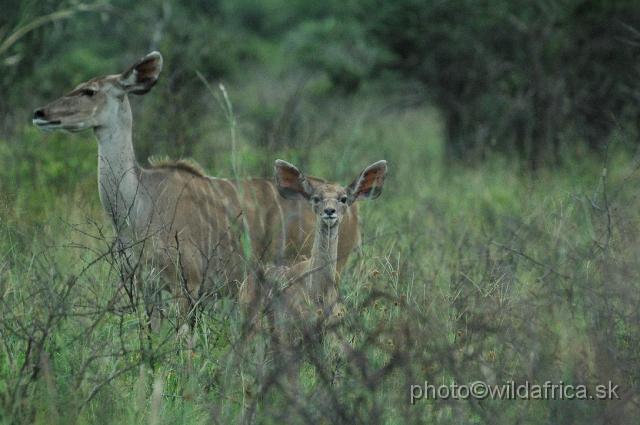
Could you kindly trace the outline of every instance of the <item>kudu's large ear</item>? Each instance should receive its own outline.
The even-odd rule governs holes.
[[[387,173],[387,163],[384,159],[369,166],[362,172],[360,176],[353,181],[346,189],[350,197],[350,202],[375,199],[381,194],[384,183]]]
[[[155,51],[150,53],[136,62],[127,70],[120,75],[118,80],[122,87],[129,93],[141,95],[149,92],[156,83],[162,70],[163,58],[159,52]]]
[[[291,200],[310,200],[314,190],[312,185],[308,182],[302,173],[293,165],[283,160],[277,159],[274,164],[274,172],[276,185],[281,196],[286,199]]]

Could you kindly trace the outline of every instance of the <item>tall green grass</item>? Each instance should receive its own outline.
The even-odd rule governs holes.
[[[306,360],[299,386],[289,385],[277,357],[263,362],[265,334],[248,338],[249,328],[232,299],[199,310],[194,351],[185,350],[168,323],[161,335],[148,335],[143,307],[126,298],[112,244],[112,231],[96,197],[95,144],[91,135],[45,135],[26,127],[22,143],[1,141],[0,235],[0,421],[5,424],[194,423],[541,423],[631,422],[634,418],[640,341],[638,289],[638,174],[636,164],[616,138],[606,159],[587,156],[571,159],[562,169],[528,174],[518,164],[504,158],[490,158],[484,166],[468,169],[444,164],[442,156],[442,127],[437,112],[427,107],[398,109],[373,96],[316,102],[300,99],[297,115],[308,118],[306,139],[286,145],[259,145],[252,136],[258,131],[239,117],[236,151],[230,150],[228,129],[222,124],[196,149],[198,160],[218,175],[231,176],[231,153],[247,175],[267,174],[277,157],[300,164],[303,171],[347,184],[365,165],[383,158],[389,162],[389,178],[380,199],[362,205],[363,247],[353,254],[339,290],[347,314],[322,346],[300,347]],[[410,385],[526,382],[542,385],[546,381],[587,386],[595,397],[595,386],[612,380],[624,400],[419,400],[410,405]],[[340,379],[332,380],[336,353]]]

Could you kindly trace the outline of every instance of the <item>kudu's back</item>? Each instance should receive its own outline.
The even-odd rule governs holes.
[[[183,163],[164,164],[142,172],[141,184],[147,188],[153,209],[144,208],[138,211],[136,237],[139,242],[148,238],[153,247],[153,261],[160,259],[161,267],[166,267],[165,274],[177,274],[169,280],[200,282],[200,295],[205,291],[219,290],[224,294],[234,294],[248,267],[265,262],[290,265],[302,256],[310,256],[316,218],[303,202],[283,202],[272,180],[258,179],[234,180],[208,177],[195,169],[190,169]],[[355,230],[343,234],[339,241],[337,271],[342,272],[350,252],[361,243],[358,222],[359,208],[355,205],[350,208],[345,225]]]

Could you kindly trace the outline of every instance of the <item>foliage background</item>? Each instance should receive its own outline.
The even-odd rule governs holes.
[[[5,423],[224,423],[232,422],[287,423],[635,423],[638,413],[640,322],[638,315],[638,149],[640,53],[640,7],[632,0],[497,1],[363,0],[317,2],[268,0],[98,2],[5,0],[0,18],[0,422]],[[238,354],[246,330],[231,301],[202,314],[195,354],[178,351],[172,331],[148,345],[140,312],[114,307],[113,299],[120,284],[110,244],[111,231],[95,191],[96,148],[93,134],[42,134],[30,124],[32,111],[95,76],[119,72],[151,50],[159,50],[166,61],[160,83],[148,95],[133,99],[135,151],[142,165],[150,155],[196,158],[213,176],[232,176],[232,144],[236,143],[241,176],[269,175],[274,158],[285,158],[307,172],[347,183],[362,167],[383,158],[390,162],[390,177],[381,199],[363,207],[365,244],[354,257],[339,292],[350,311],[339,331],[353,342],[342,349],[341,386],[332,385],[324,356],[305,369],[303,383],[294,390],[262,368],[255,356]],[[478,382],[513,382],[582,384],[595,396],[595,385],[613,382],[622,400],[422,400],[409,404],[410,385]],[[221,102],[220,82],[229,94],[233,112]],[[319,347],[328,359],[336,347]]]

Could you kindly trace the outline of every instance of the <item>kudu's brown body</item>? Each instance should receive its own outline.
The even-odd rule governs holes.
[[[128,94],[145,94],[156,84],[162,68],[162,55],[153,51],[121,74],[95,78],[78,86],[69,94],[34,112],[34,124],[43,129],[75,132],[92,128],[98,140],[99,150],[98,182],[101,202],[112,223],[125,274],[132,275],[144,269],[141,280],[148,280],[158,276],[179,301],[180,316],[185,317],[193,306],[193,302],[206,292],[218,293],[228,287],[230,293],[235,293],[236,283],[243,280],[247,263],[270,261],[291,264],[299,253],[309,255],[309,236],[313,231],[315,218],[301,202],[281,202],[273,179],[236,180],[213,178],[205,175],[197,164],[187,161],[165,161],[153,163],[151,169],[143,169],[136,160],[132,140],[132,119]],[[351,230],[341,241],[338,251],[338,269],[342,271],[350,251],[360,243],[357,208],[351,208],[347,216]]]

